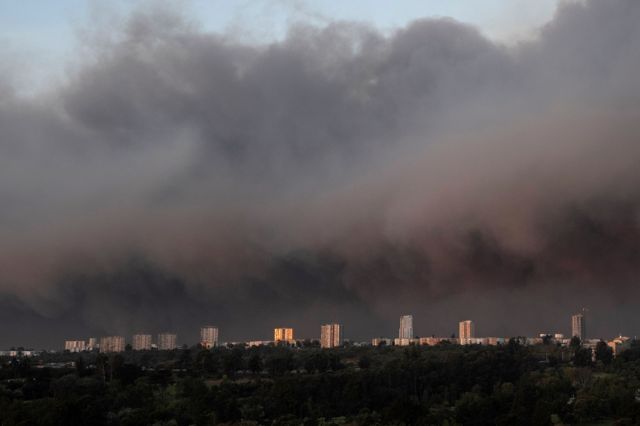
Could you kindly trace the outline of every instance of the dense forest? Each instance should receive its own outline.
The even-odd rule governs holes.
[[[44,354],[37,358],[4,358],[0,372],[0,425],[315,425],[457,425],[640,424],[640,345],[636,341],[630,349],[614,358],[606,345],[598,345],[593,360],[590,351],[577,344],[564,348],[551,344],[524,346],[513,340],[508,345],[492,347],[450,345],[398,347],[344,347],[325,351],[311,344],[301,347],[229,347],[206,350],[196,347],[165,351],[127,351],[117,354]]]

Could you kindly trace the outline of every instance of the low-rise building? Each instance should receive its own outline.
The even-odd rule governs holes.
[[[273,345],[274,342],[272,341],[250,341],[246,342],[247,346],[250,347],[266,346]]]
[[[41,351],[37,351],[28,349],[29,350],[14,349],[10,349],[12,350],[0,351],[0,356],[9,357],[32,357],[40,355]]]
[[[371,342],[372,346],[391,346],[393,343],[393,339],[389,338],[385,338],[379,337],[377,338],[373,338]]]
[[[625,350],[630,349],[631,345],[631,338],[623,336],[619,336],[606,343],[612,349],[614,357],[618,355]]]
[[[494,346],[507,344],[508,343],[508,339],[503,337],[487,337],[486,340],[487,340],[486,344]]]
[[[444,342],[451,343],[457,343],[458,339],[457,338],[445,337],[438,337],[432,336],[430,337],[425,337],[419,338],[419,344],[422,345],[434,346]]]
[[[420,343],[420,339],[418,338],[397,338],[395,339],[394,340],[394,345],[396,346],[400,346],[419,345]]]

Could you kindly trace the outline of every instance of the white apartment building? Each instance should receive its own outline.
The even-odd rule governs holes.
[[[400,323],[398,339],[413,339],[413,319],[412,315],[404,315],[400,317]]]
[[[218,345],[219,332],[218,327],[214,326],[203,326],[200,330],[200,343],[203,348],[209,349]]]

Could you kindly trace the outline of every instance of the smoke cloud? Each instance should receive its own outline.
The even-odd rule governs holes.
[[[181,341],[193,343],[200,324],[217,323],[225,340],[269,338],[271,326],[291,325],[303,336],[315,337],[322,321],[343,321],[351,339],[395,334],[398,315],[413,312],[418,335],[452,334],[459,320],[473,318],[481,335],[510,335],[567,330],[571,313],[589,305],[589,326],[594,335],[637,334],[637,278],[640,271],[640,3],[630,0],[563,4],[534,40],[506,46],[485,38],[476,28],[448,19],[421,19],[389,35],[363,24],[294,25],[285,40],[263,45],[244,44],[230,36],[206,33],[175,11],[152,9],[137,11],[106,33],[90,36],[63,82],[25,97],[15,86],[10,65],[1,67],[0,111],[0,344],[58,345],[61,338],[77,335],[177,330]]]

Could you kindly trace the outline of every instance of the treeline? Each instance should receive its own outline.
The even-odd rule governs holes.
[[[202,349],[194,348],[169,351],[126,352],[107,356],[102,354],[48,354],[39,359],[4,359],[0,371],[0,425],[260,425],[317,425],[340,424],[363,425],[456,425],[514,424],[531,425],[601,423],[640,424],[640,345],[635,345],[614,359],[607,347],[599,346],[594,362],[589,351],[579,346],[561,348],[554,345],[522,346],[514,340],[507,345],[496,347],[441,345],[433,347],[352,347],[335,349],[271,347]],[[47,362],[71,362],[75,365],[65,368],[43,367]]]

